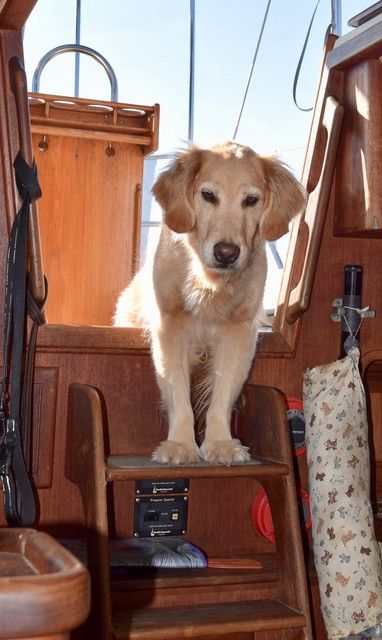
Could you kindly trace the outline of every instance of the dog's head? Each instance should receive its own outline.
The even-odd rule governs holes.
[[[275,157],[261,157],[248,147],[230,141],[207,150],[192,146],[186,151],[176,156],[171,164],[159,177],[153,187],[153,193],[163,210],[165,224],[177,233],[187,233],[189,242],[206,268],[240,270],[245,266],[258,238],[265,240],[275,240],[287,232],[289,220],[304,209],[306,201],[305,190],[288,169]]]

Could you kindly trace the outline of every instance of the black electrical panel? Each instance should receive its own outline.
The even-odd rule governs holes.
[[[134,522],[134,537],[171,536],[184,535],[187,531],[188,496],[183,495],[169,496],[153,496],[135,497]]]

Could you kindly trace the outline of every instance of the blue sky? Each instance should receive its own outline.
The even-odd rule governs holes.
[[[167,151],[178,148],[187,137],[189,38],[189,0],[82,0],[82,25],[81,42],[103,54],[113,66],[119,81],[119,101],[146,104],[161,103],[160,150]],[[195,129],[195,141],[203,145],[209,145],[232,137],[266,5],[266,0],[196,0]],[[272,0],[268,19],[237,139],[264,153],[278,152],[298,173],[300,166],[311,114],[299,112],[292,102],[293,78],[307,28],[316,0]],[[75,0],[39,0],[27,23],[25,33],[25,50],[28,76],[30,81],[37,63],[44,53],[57,45],[73,42],[75,38]],[[316,89],[324,34],[331,17],[331,0],[321,0],[318,9],[299,83],[298,96],[302,106],[311,106]],[[49,63],[42,75],[40,90],[44,92],[73,95],[73,54],[65,54]],[[86,56],[82,56],[80,95],[87,98],[109,99],[110,92],[107,78],[102,68]],[[347,20],[370,4],[368,0],[343,0],[343,29],[348,31]]]
[[[166,153],[182,147],[187,139],[188,111],[189,35],[189,0],[82,0],[81,43],[97,50],[111,63],[118,78],[120,102],[139,104],[160,103],[161,109],[159,152]],[[261,154],[277,154],[300,176],[311,116],[311,112],[300,112],[293,103],[292,90],[295,71],[316,0],[272,0],[256,65],[236,141],[249,145]],[[196,0],[195,118],[194,141],[203,147],[232,138],[239,112],[266,6],[268,0]],[[39,0],[26,25],[24,39],[26,66],[30,89],[34,70],[42,56],[53,47],[74,42],[76,0]],[[312,106],[316,91],[325,31],[331,19],[331,0],[320,0],[298,86],[298,100],[302,107]],[[74,54],[64,54],[51,61],[42,73],[40,92],[73,96],[74,78]],[[110,85],[104,70],[87,56],[81,56],[80,97],[110,100]],[[342,32],[348,32],[347,21],[369,5],[370,0],[342,0]],[[272,273],[267,289],[266,307],[273,305],[282,273]],[[285,237],[279,244],[280,254],[285,255],[288,241]],[[149,214],[152,219],[160,216],[159,212],[154,206]]]

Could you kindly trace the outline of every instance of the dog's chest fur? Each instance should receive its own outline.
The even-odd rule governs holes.
[[[189,313],[197,320],[212,322],[213,324],[224,322],[230,319],[234,311],[233,300],[233,285],[228,282],[224,287],[220,286],[210,286],[198,276],[193,275],[185,281],[182,291],[182,295],[184,303],[184,310]]]

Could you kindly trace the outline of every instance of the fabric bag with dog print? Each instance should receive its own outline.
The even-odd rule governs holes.
[[[339,361],[319,366],[307,371],[304,376],[304,407],[307,435],[306,439],[311,507],[314,559],[319,582],[321,608],[329,639],[342,638],[359,633],[382,622],[382,566],[380,549],[374,533],[373,515],[369,495],[370,476],[368,431],[365,394],[358,367],[359,350],[353,347],[347,356]]]

